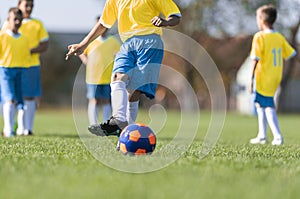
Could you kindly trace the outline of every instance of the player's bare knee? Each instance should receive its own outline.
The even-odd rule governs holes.
[[[117,81],[121,81],[126,82],[128,79],[128,75],[124,73],[114,73],[112,76],[111,82],[112,80],[112,82]]]
[[[91,98],[90,100],[89,98],[89,103],[92,104],[97,105],[98,104],[98,100],[95,98]]]

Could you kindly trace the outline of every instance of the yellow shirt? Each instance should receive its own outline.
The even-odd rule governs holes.
[[[84,54],[88,57],[87,61],[86,72],[86,82],[89,84],[109,84],[111,80],[113,65],[115,54],[119,51],[120,47],[120,43],[115,37],[111,36],[104,40],[100,38],[99,38],[95,40],[88,46],[84,52]]]
[[[18,34],[20,35],[14,36],[12,32],[8,30],[6,31],[1,31],[0,34],[0,67],[13,68],[25,68],[29,67],[30,51],[28,39],[24,35]]]
[[[49,36],[48,33],[43,24],[40,20],[32,18],[28,18],[30,19],[25,19],[22,21],[22,25],[19,30],[19,32],[28,37],[30,46],[31,49],[36,47],[38,46],[40,42],[48,41],[49,40]],[[39,53],[35,53],[31,55],[31,57],[29,65],[32,66],[40,66],[40,55]],[[5,22],[2,28],[3,30],[8,29],[8,24],[9,23]]]
[[[107,0],[101,17],[100,21],[105,27],[110,28],[112,27],[114,23],[118,20],[118,28],[120,36],[123,42],[129,38],[135,35],[162,34],[162,28],[154,26],[151,22],[152,18],[161,14],[167,17],[174,15],[181,16],[180,12],[178,8],[175,3],[171,0]]]
[[[255,72],[256,87],[256,91],[262,95],[272,97],[275,93],[282,79],[283,65],[283,59],[287,59],[296,54],[295,50],[291,47],[284,37],[279,33],[274,31],[268,30],[270,31],[261,31],[255,34],[253,39],[251,52],[250,55],[252,59],[256,59],[258,62]]]

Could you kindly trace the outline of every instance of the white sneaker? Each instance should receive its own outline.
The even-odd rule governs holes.
[[[17,129],[16,132],[17,135],[20,136],[24,134],[24,130],[22,129]]]
[[[12,137],[15,135],[11,132],[12,133],[8,133],[2,132],[2,136],[7,138]]]
[[[250,144],[266,144],[267,142],[266,138],[261,138],[255,137],[257,138],[254,138],[250,140]]]
[[[283,143],[283,139],[275,139],[272,141],[272,145],[277,146],[284,144]]]

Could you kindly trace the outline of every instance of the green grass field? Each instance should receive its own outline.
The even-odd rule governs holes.
[[[157,171],[144,174],[134,174],[121,172],[104,165],[93,157],[83,144],[77,133],[71,110],[57,111],[39,110],[36,119],[35,136],[30,137],[0,138],[0,198],[4,199],[23,198],[61,199],[103,198],[142,199],[153,198],[160,199],[231,198],[299,198],[300,194],[300,115],[279,115],[279,119],[286,143],[282,146],[274,147],[269,144],[262,146],[253,146],[248,144],[249,139],[256,135],[257,127],[256,117],[244,116],[228,112],[221,136],[215,148],[204,159],[200,159],[198,154],[201,148],[202,140],[198,135],[184,156],[169,166]],[[210,113],[201,113],[201,121],[200,129],[206,129],[209,122]],[[158,148],[169,141],[163,137],[169,137],[167,133],[159,135]],[[172,125],[168,125],[163,131],[168,132],[174,131]],[[178,117],[177,112],[171,112],[170,119]],[[270,135],[269,140],[273,139]]]

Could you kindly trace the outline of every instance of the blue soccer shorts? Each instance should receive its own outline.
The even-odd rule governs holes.
[[[86,95],[87,99],[92,99],[94,98],[99,99],[103,99],[110,100],[111,98],[111,89],[110,84],[100,84],[102,85],[94,84],[87,84],[87,93]]]
[[[23,74],[22,84],[23,94],[24,97],[39,97],[42,95],[41,82],[41,77],[40,66],[31,66],[33,67],[26,68]]]
[[[114,64],[113,73],[126,73],[129,77],[128,83],[126,81],[126,86],[127,90],[139,90],[152,100],[155,96],[156,89],[160,71],[160,69],[164,53],[164,47],[160,35],[154,34],[150,35],[134,36],[125,41],[122,45],[119,52],[117,53]]]
[[[257,92],[255,92],[255,95],[254,102],[259,104],[260,106],[260,107],[264,108],[268,107],[275,108],[274,97],[270,97],[264,96],[260,94]]]
[[[22,80],[23,72],[27,69],[21,68],[10,68],[0,67],[0,80],[1,98],[1,102],[4,103],[8,101],[13,101],[17,103],[18,109],[22,109],[24,104],[23,101],[22,84]]]

